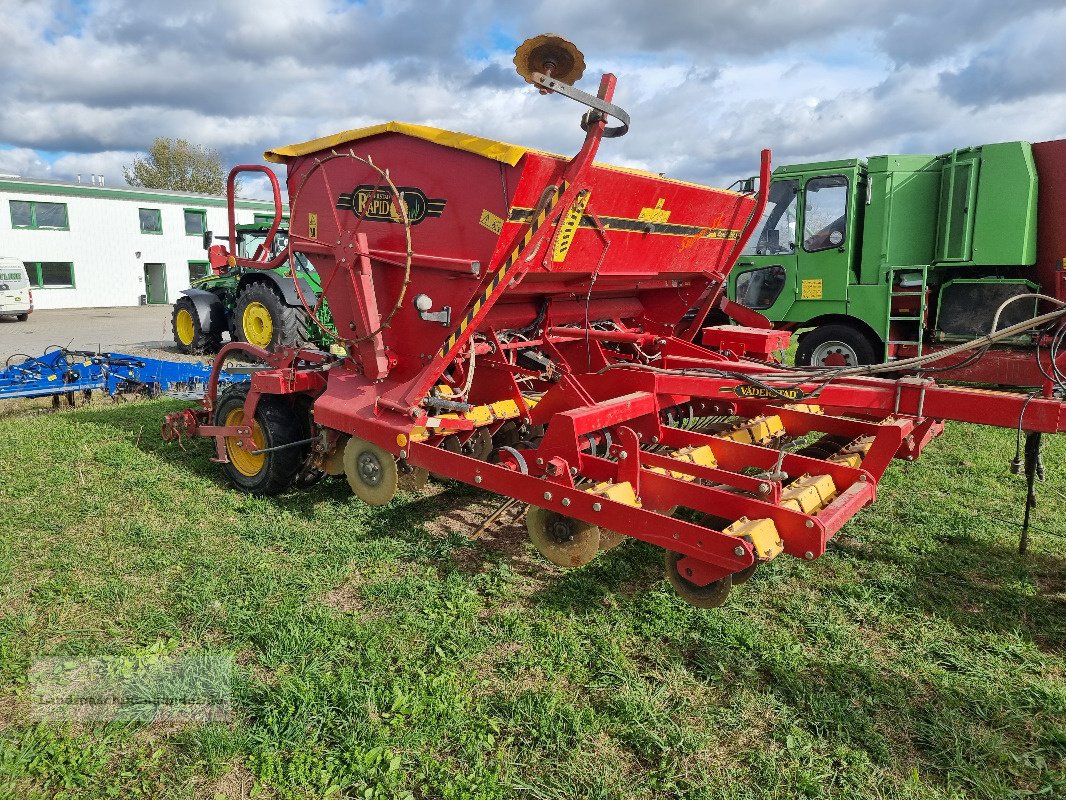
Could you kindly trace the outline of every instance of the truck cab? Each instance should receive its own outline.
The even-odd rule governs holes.
[[[733,299],[766,315],[780,327],[794,329],[803,326],[834,325],[828,338],[812,346],[822,362],[843,365],[872,362],[877,354],[876,334],[864,321],[851,318],[852,288],[859,283],[857,251],[860,247],[867,176],[866,163],[858,158],[780,167],[774,171],[764,214],[729,278],[729,294]]]
[[[800,336],[795,363],[843,367],[909,357],[936,343],[958,341],[988,333],[996,310],[1005,299],[1040,288],[1035,280],[1037,178],[1031,147],[1027,142],[1008,142],[961,149],[942,155],[889,155],[778,167],[773,173],[764,214],[731,273],[727,289],[731,299],[761,312],[779,327],[791,330],[806,329]],[[1035,313],[1035,303],[1014,303],[1000,327]]]

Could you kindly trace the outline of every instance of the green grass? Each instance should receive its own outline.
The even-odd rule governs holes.
[[[1024,483],[1006,469],[1015,447],[1012,432],[955,425],[915,463],[894,465],[880,484],[878,503],[851,522],[816,563],[778,558],[714,612],[684,606],[662,581],[660,552],[632,541],[578,571],[561,572],[534,555],[516,526],[470,542],[459,510],[491,507],[491,497],[459,486],[399,497],[381,510],[360,506],[339,481],[275,499],[250,499],[225,485],[206,441],[166,446],[158,437],[161,415],[180,404],[161,401],[3,419],[0,456],[0,798],[88,797],[745,798],[1060,798],[1066,790],[1066,624],[1063,563],[1066,443],[1058,436],[1046,448],[1047,475],[1028,556],[1015,552]],[[204,724],[30,723],[27,670],[39,657],[111,654],[138,658],[153,652],[232,654],[236,664],[233,720]]]

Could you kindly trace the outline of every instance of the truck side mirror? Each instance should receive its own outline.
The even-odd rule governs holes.
[[[211,246],[213,241],[213,232],[210,230],[205,230],[203,234],[202,240],[203,248],[206,252]]]

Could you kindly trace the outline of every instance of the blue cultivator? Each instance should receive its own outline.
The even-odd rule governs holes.
[[[96,353],[56,348],[39,357],[30,357],[20,363],[8,365],[0,374],[0,400],[52,396],[54,404],[58,405],[63,395],[72,406],[79,391],[87,400],[92,390],[104,390],[110,395],[135,392],[152,397],[162,394],[176,395],[186,398],[197,398],[202,396],[211,372],[211,366],[207,364],[164,360],[119,353]],[[249,375],[223,371],[218,377],[221,384],[248,380]]]

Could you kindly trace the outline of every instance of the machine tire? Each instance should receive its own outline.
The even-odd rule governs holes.
[[[290,306],[267,284],[262,282],[252,282],[239,293],[234,313],[236,338],[271,351],[280,346],[302,347],[306,342],[304,335],[306,328],[304,311]]]
[[[591,562],[599,552],[601,535],[600,529],[596,526],[537,506],[530,505],[526,514],[527,529],[530,539],[537,551],[548,560],[558,566],[566,568],[576,568]]]
[[[180,353],[197,355],[217,351],[221,345],[222,331],[205,330],[201,322],[199,314],[193,301],[187,297],[181,297],[174,304],[172,311],[172,332],[176,348]]]
[[[874,345],[864,333],[851,325],[834,323],[818,326],[802,336],[795,357],[796,366],[853,366],[880,363]],[[825,363],[826,358],[842,363]]]
[[[291,486],[306,457],[307,446],[286,448],[256,455],[248,453],[238,447],[236,439],[227,438],[225,446],[229,462],[223,465],[227,476],[236,487],[256,496],[267,496],[279,494]],[[258,447],[271,448],[306,439],[305,426],[291,406],[282,398],[265,395],[258,402],[253,427],[253,437]],[[246,386],[234,385],[222,392],[216,407],[215,425],[239,425],[243,420],[243,406],[248,390]]]
[[[728,575],[705,586],[699,586],[692,583],[679,573],[677,564],[684,554],[672,551],[665,551],[664,558],[664,572],[667,580],[682,599],[692,606],[706,609],[719,607],[725,603],[733,585],[732,576]]]
[[[398,487],[399,475],[397,463],[393,455],[384,449],[372,443],[353,436],[347,442],[344,449],[343,459],[346,478],[353,492],[361,501],[371,506],[381,506],[387,504],[394,497]]]
[[[16,320],[20,322],[26,322],[29,317],[29,313],[24,313],[15,315]]]

